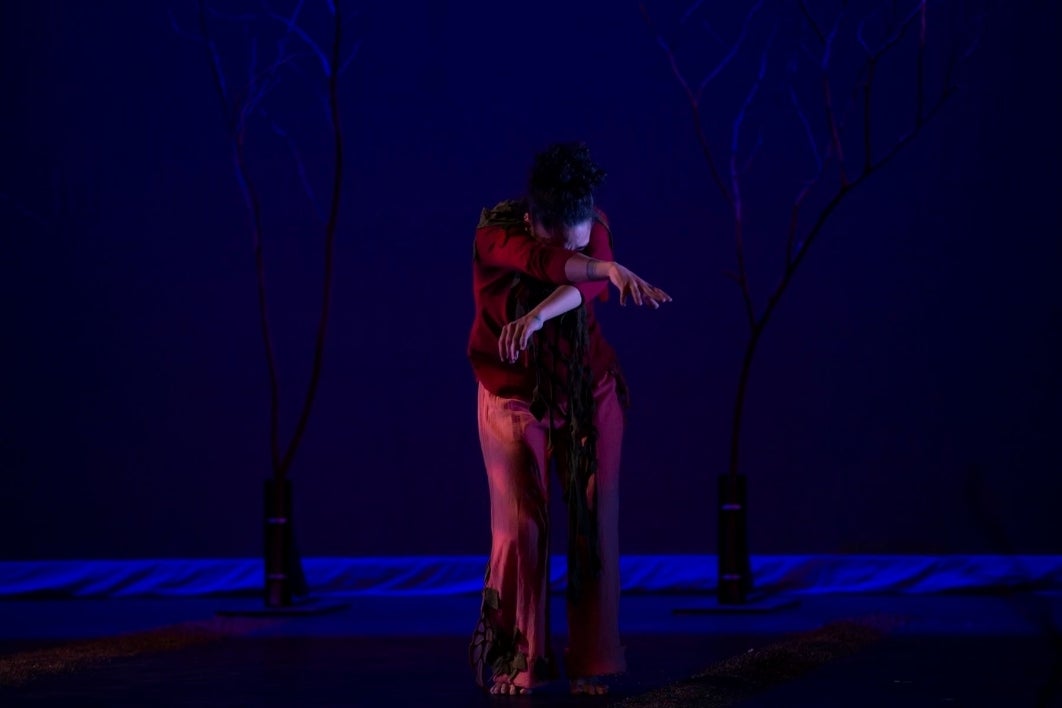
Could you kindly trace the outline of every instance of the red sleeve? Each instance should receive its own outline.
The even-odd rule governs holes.
[[[565,275],[565,264],[575,252],[562,247],[547,245],[525,233],[497,226],[476,229],[475,246],[477,257],[486,266],[506,269],[528,274],[539,280],[556,284],[571,284],[581,292],[584,303],[596,297],[607,299],[608,280],[588,281],[574,283]],[[612,241],[607,219],[602,211],[597,210],[591,230],[588,245],[579,252],[591,258],[607,261],[613,260]]]
[[[564,269],[565,262],[572,256],[572,251],[559,247],[544,244],[524,233],[516,231],[507,231],[504,227],[491,226],[477,229],[475,239],[476,255],[485,266],[506,269],[525,273],[539,280],[556,284],[568,284]]]
[[[603,212],[598,211],[592,227],[588,246],[580,251],[588,257],[605,261],[613,261],[612,239],[607,220]],[[587,281],[573,284],[582,294],[583,302],[589,302],[596,297],[600,297],[602,301],[607,300],[609,281],[607,280]]]

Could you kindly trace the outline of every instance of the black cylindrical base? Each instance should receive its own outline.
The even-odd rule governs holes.
[[[265,542],[264,556],[265,564],[265,603],[267,607],[284,607],[292,605],[293,597],[298,591],[297,583],[299,579],[291,570],[297,566],[301,572],[301,566],[294,547],[294,538],[292,528],[292,501],[291,482],[287,479],[270,478],[266,481],[264,490]]]
[[[720,476],[718,482],[719,501],[718,520],[718,576],[717,597],[719,604],[742,604],[746,602],[752,589],[752,581],[747,539],[746,508],[746,476],[741,474],[725,474]]]

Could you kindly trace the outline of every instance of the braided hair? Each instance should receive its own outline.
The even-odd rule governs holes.
[[[593,190],[603,181],[606,173],[592,161],[589,149],[583,142],[554,144],[536,156],[530,174],[528,184],[528,206],[533,217],[548,230],[558,226],[573,226],[590,220],[594,214]]]
[[[594,387],[589,361],[590,350],[586,303],[559,317],[551,333],[545,332],[531,351],[538,381],[531,409],[555,414],[560,397],[568,399],[563,413],[568,440],[560,447],[566,454],[567,479],[562,480],[569,513],[568,595],[577,602],[586,583],[600,573],[600,560],[598,549],[596,507],[587,497],[590,480],[597,471]],[[559,226],[567,227],[585,223],[595,217],[593,191],[604,179],[606,173],[592,161],[588,147],[582,143],[559,143],[536,155],[529,177],[527,205],[533,219],[548,231]],[[533,294],[534,301],[545,297],[553,288],[543,283]],[[556,387],[562,387],[567,395],[557,396]]]

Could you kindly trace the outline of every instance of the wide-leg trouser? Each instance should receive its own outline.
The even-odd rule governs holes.
[[[490,491],[492,546],[487,576],[487,588],[497,593],[499,607],[496,615],[500,632],[517,640],[516,650],[525,656],[528,670],[519,672],[512,682],[528,688],[537,682],[533,670],[541,661],[551,661],[548,614],[548,559],[549,555],[548,474],[551,453],[558,461],[558,472],[564,480],[567,474],[565,448],[568,432],[560,421],[550,437],[548,415],[541,422],[532,415],[527,401],[499,397],[479,386],[479,432]],[[577,602],[568,601],[569,644],[566,654],[566,666],[569,678],[614,674],[625,669],[624,649],[620,643],[618,623],[619,592],[618,507],[620,452],[624,422],[613,375],[605,375],[595,386],[595,425],[597,433],[597,470],[588,488],[588,503],[596,510],[601,568],[600,577],[586,583]]]

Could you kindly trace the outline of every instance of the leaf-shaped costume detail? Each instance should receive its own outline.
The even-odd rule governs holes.
[[[519,650],[519,646],[524,637],[518,627],[510,634],[501,629],[498,620],[501,604],[501,597],[497,590],[488,586],[484,588],[480,619],[477,623],[469,649],[469,660],[474,672],[477,685],[485,688],[485,674],[488,666],[493,677],[505,677],[511,681],[521,672],[528,669],[527,655]],[[485,583],[489,580],[489,567]]]

